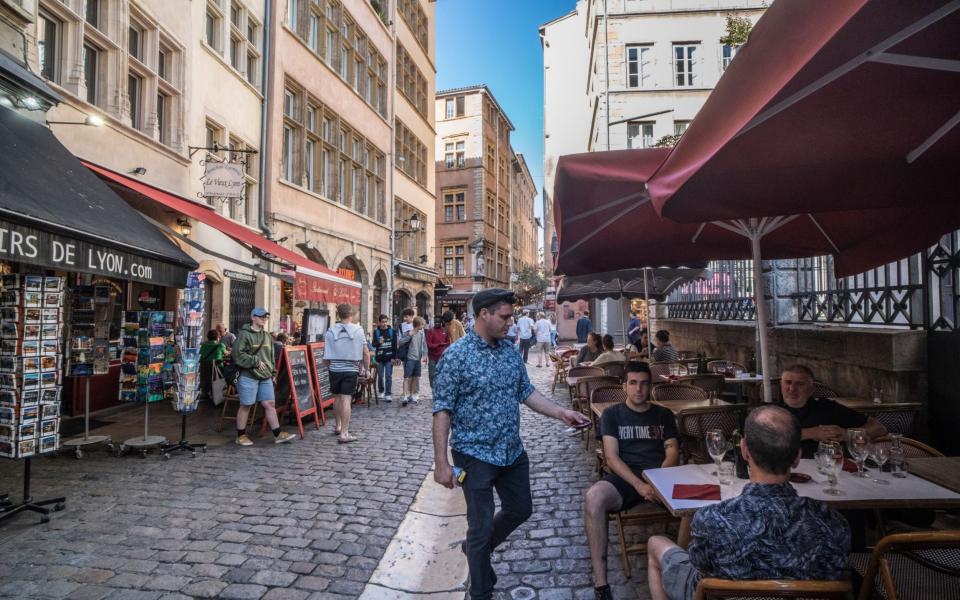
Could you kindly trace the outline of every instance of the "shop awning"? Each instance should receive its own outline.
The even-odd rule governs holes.
[[[333,271],[296,253],[219,214],[208,207],[87,161],[80,161],[89,169],[103,178],[128,188],[177,212],[218,230],[255,253],[271,261],[295,269],[295,298],[302,300],[359,305],[361,296],[361,284],[344,278]]]
[[[186,283],[187,271],[197,268],[197,263],[91,173],[57,140],[49,129],[7,108],[0,107],[0,259],[30,264],[52,269],[89,273],[168,286],[182,287]]]
[[[413,263],[398,260],[394,262],[396,273],[399,277],[429,284],[434,283],[437,279],[437,274],[435,270]]]

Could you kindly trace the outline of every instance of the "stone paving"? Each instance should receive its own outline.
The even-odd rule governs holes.
[[[429,398],[418,407],[401,408],[395,404],[355,408],[353,432],[363,440],[351,445],[338,445],[328,426],[288,445],[273,445],[269,435],[250,449],[228,444],[192,459],[182,454],[164,462],[155,456],[114,458],[96,451],[79,462],[67,456],[34,460],[34,497],[67,494],[67,508],[42,525],[35,515],[22,516],[0,527],[0,598],[144,599],[215,598],[240,599],[356,599],[370,580],[432,465]],[[495,554],[499,598],[579,599],[592,597],[589,558],[582,526],[582,496],[594,479],[591,459],[579,437],[565,436],[562,425],[523,409],[523,434],[530,461],[535,513]],[[648,598],[642,561],[635,561],[632,581],[625,580],[611,535],[610,578],[618,598]],[[0,488],[19,499],[21,462],[0,461]],[[531,378],[540,390],[549,393],[551,369],[530,367]],[[554,398],[567,405],[565,389]]]

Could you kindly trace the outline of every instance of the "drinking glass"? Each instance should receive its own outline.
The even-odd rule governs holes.
[[[848,451],[856,463],[859,471],[854,476],[865,478],[869,477],[865,471],[863,463],[868,454],[868,449],[869,439],[865,430],[857,428],[847,430]]]
[[[883,466],[888,460],[890,455],[888,446],[884,443],[872,443],[869,447],[869,456],[876,464],[878,468],[877,474],[874,480],[875,483],[883,485],[888,485],[891,483],[886,479],[881,479],[880,477],[882,473]]]
[[[669,374],[672,376],[678,376],[679,374],[679,364],[671,364],[669,367]]]
[[[718,463],[718,477],[720,485],[729,485],[733,483],[733,481],[735,470],[735,464],[730,461],[722,461]]]
[[[898,478],[906,478],[906,473],[904,472],[905,456],[902,446],[891,446],[888,451],[889,455],[888,459],[890,463],[892,476]]]
[[[876,404],[882,403],[883,399],[883,391],[882,387],[878,386],[874,386],[871,390],[871,395],[872,401]]]
[[[705,439],[708,452],[717,467],[718,471],[713,473],[715,476],[718,473],[720,464],[727,450],[727,445],[724,433],[721,429],[710,429],[705,435]]]
[[[708,393],[708,399],[710,404],[713,405],[717,404],[717,394],[716,390],[710,390]]]
[[[697,375],[699,366],[697,363],[689,363],[687,366],[688,374],[691,375]]]
[[[828,487],[822,491],[830,495],[845,495],[842,491],[837,488],[838,482],[838,476],[841,470],[843,462],[843,453],[839,445],[835,443],[828,443],[831,447],[825,448],[816,455],[818,464],[826,472]]]
[[[825,475],[829,472],[827,470],[821,463],[819,457],[820,455],[829,453],[832,457],[834,442],[826,441],[821,441],[818,445],[815,455],[817,462],[818,472]]]

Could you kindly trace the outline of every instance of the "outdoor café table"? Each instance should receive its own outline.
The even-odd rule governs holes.
[[[675,416],[682,411],[691,409],[706,408],[729,405],[730,403],[724,400],[696,399],[698,400],[679,400],[657,401],[652,401],[652,403],[666,408],[672,412]]]
[[[746,384],[757,385],[762,385],[763,379],[762,375],[749,375],[739,377],[725,377],[724,380],[726,384],[735,385],[737,390],[736,395],[736,403],[743,403],[744,399],[744,387]]]
[[[895,478],[888,473],[880,473],[879,477],[889,481],[889,485],[877,485],[872,478],[877,475],[875,470],[869,471],[871,478],[859,478],[843,470],[838,477],[838,488],[845,494],[841,496],[831,496],[822,492],[826,487],[826,476],[819,473],[813,459],[801,459],[800,464],[794,471],[809,475],[812,479],[805,483],[792,484],[799,495],[823,501],[837,509],[932,508],[960,508],[960,493],[951,490],[911,474],[904,478]],[[715,468],[713,464],[691,464],[674,467],[645,470],[642,476],[654,489],[659,500],[673,515],[682,518],[677,543],[685,549],[690,542],[690,526],[693,515],[698,509],[719,502],[712,500],[681,500],[672,498],[674,484],[718,484],[717,476],[711,474]],[[748,480],[735,478],[732,484],[720,486],[722,500],[738,496]]]
[[[960,457],[917,457],[908,459],[907,466],[909,472],[922,478],[954,491],[960,493]]]

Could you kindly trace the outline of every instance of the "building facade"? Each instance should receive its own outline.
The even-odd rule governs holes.
[[[358,322],[367,327],[382,313],[391,313],[391,288],[410,277],[394,277],[397,271],[427,280],[408,283],[411,298],[426,294],[425,307],[432,302],[432,280],[423,264],[430,264],[429,230],[396,235],[401,261],[394,265],[394,226],[404,231],[414,213],[422,224],[432,215],[433,200],[426,161],[432,140],[431,105],[426,73],[436,80],[432,60],[433,4],[416,0],[389,3],[360,0],[291,0],[274,4],[277,27],[271,56],[270,99],[268,106],[267,182],[269,223],[275,237],[312,259],[363,285]],[[293,300],[292,285],[279,287],[275,302],[284,317],[298,322],[305,308],[330,308]],[[401,53],[405,71],[399,72]],[[394,92],[402,84],[402,95]]]
[[[511,273],[517,273],[526,267],[534,267],[540,264],[538,236],[540,224],[534,213],[534,204],[537,194],[537,190],[523,154],[515,153],[512,160],[510,191],[510,223],[511,247],[509,259]]]
[[[263,42],[262,0],[35,0],[21,4],[32,11],[33,23],[26,29],[30,67],[66,99],[47,114],[54,134],[80,159],[208,208],[259,233],[259,155],[262,108],[261,61]],[[180,243],[199,263],[208,280],[207,324],[246,322],[251,308],[266,301],[267,280],[249,267],[255,261],[249,250],[217,230],[182,217],[125,186],[111,182],[111,187],[144,214],[182,236]],[[243,197],[232,199],[204,196],[203,181],[205,163],[243,162]],[[83,126],[90,116],[102,119],[102,127]],[[133,293],[150,297],[159,291],[134,288]]]
[[[510,254],[512,250],[510,219],[514,153],[510,145],[510,134],[514,127],[488,88],[483,85],[436,92],[437,130],[436,143],[437,229],[438,262],[441,274],[451,289],[443,301],[451,308],[465,309],[472,293],[485,287],[510,287]]]

